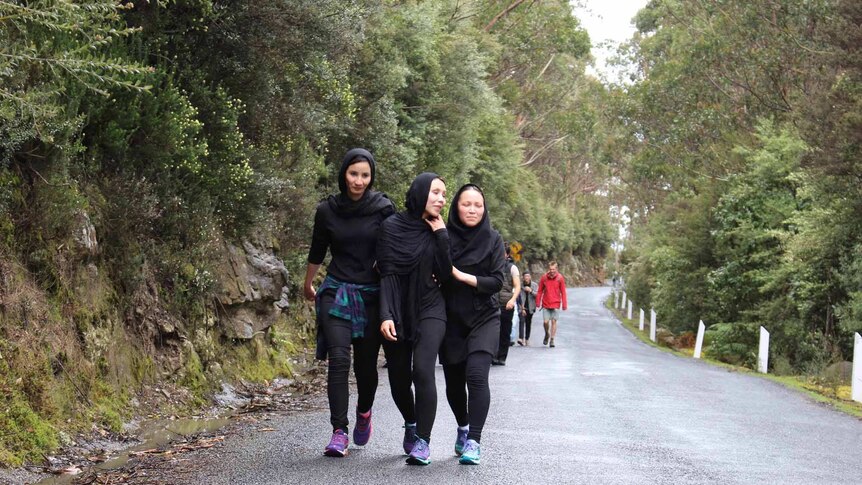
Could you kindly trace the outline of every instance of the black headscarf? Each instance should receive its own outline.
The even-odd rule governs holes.
[[[362,148],[353,148],[344,155],[338,176],[339,194],[328,196],[327,201],[331,209],[336,213],[342,216],[363,216],[371,214],[391,206],[391,202],[385,194],[372,190],[376,169],[376,161],[370,152]],[[369,163],[371,174],[371,179],[365,191],[360,199],[355,201],[349,197],[346,176],[347,171],[350,166],[363,160]]]
[[[440,177],[436,174],[428,172],[423,172],[414,179],[407,193],[406,202],[406,210],[398,213],[387,220],[377,246],[379,267],[382,275],[391,274],[405,274],[411,272],[415,267],[424,251],[432,241],[433,234],[426,222],[422,219],[431,185],[434,180]]]
[[[430,226],[422,219],[432,182],[440,177],[436,173],[424,172],[415,178],[407,192],[406,201],[406,210],[395,214],[384,221],[377,247],[377,257],[381,276],[407,275],[406,288],[394,287],[393,295],[386,295],[393,302],[397,335],[411,341],[414,336],[414,326],[417,322],[421,295],[420,285],[425,279],[430,278],[431,274],[420,274],[420,260],[434,240],[434,236]]]
[[[477,264],[485,260],[489,254],[493,251],[498,234],[492,227],[490,222],[489,213],[486,207],[481,220],[476,226],[468,227],[461,221],[458,210],[458,203],[463,193],[468,190],[475,190],[481,194],[484,202],[484,194],[476,184],[466,184],[458,190],[452,201],[447,224],[450,240],[450,252],[452,256],[452,263],[457,267],[464,267]]]

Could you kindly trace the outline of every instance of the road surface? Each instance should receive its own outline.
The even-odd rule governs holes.
[[[541,346],[541,316],[535,318],[531,348],[512,347],[507,366],[491,368],[492,403],[482,442],[482,463],[478,466],[459,465],[452,451],[456,425],[445,399],[442,369],[438,366],[438,412],[431,443],[433,464],[426,467],[406,466],[401,451],[402,423],[390,397],[383,372],[374,410],[374,435],[366,447],[351,446],[350,455],[343,459],[324,458],[322,451],[329,438],[328,413],[322,411],[283,416],[267,423],[276,432],[248,432],[233,436],[222,447],[194,455],[177,468],[174,478],[180,484],[386,483],[435,484],[459,483],[688,484],[862,484],[862,421],[830,409],[776,383],[663,352],[639,342],[602,306],[610,288],[584,288],[569,290],[569,310],[561,314],[556,349]]]

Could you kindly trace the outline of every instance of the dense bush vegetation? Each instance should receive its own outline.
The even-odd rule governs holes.
[[[751,364],[756,354],[757,326],[764,325],[772,334],[773,362],[781,362],[785,370],[808,371],[851,356],[852,332],[862,330],[862,216],[862,60],[859,56],[861,5],[851,0],[748,2],[733,0],[698,2],[654,0],[635,18],[639,31],[624,53],[638,67],[631,85],[617,87],[614,94],[621,148],[615,172],[624,183],[620,203],[630,206],[633,221],[624,256],[629,284],[636,301],[656,307],[664,324],[677,331],[695,330],[700,318],[710,325],[712,354],[730,362]]]

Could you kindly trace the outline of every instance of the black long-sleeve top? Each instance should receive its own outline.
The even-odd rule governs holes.
[[[494,247],[487,257],[477,264],[465,266],[454,265],[461,271],[476,276],[478,286],[474,287],[452,278],[444,288],[445,299],[447,312],[458,321],[471,327],[485,320],[475,318],[498,309],[500,305],[497,296],[504,283],[506,265],[504,245],[502,238],[498,235],[494,243]]]
[[[394,295],[403,296],[406,292],[409,275],[405,274],[394,274],[382,276],[381,283],[380,316],[381,321],[396,320],[396,315],[408,315],[412,313],[403,309],[403,305],[418,305],[418,314],[420,318],[435,318],[445,321],[446,317],[446,311],[445,302],[439,286],[448,283],[452,276],[452,265],[449,250],[449,238],[447,229],[441,229],[434,232],[434,243],[429,245],[420,259],[416,273],[429,276],[420,282],[420,302],[409,302]],[[438,282],[433,281],[432,273]],[[410,322],[416,324],[419,322]]]
[[[322,264],[328,248],[333,256],[328,267],[328,274],[340,281],[358,284],[376,284],[380,277],[374,266],[376,259],[376,247],[379,230],[383,220],[395,213],[394,205],[390,209],[380,210],[368,215],[359,215],[341,216],[332,209],[328,202],[324,200],[317,206],[311,244],[307,261],[311,264]]]

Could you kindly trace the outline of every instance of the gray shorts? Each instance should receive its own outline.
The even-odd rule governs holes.
[[[542,309],[543,315],[543,320],[546,321],[554,320],[558,320],[558,314],[559,310],[554,308],[555,309],[548,308],[544,308]]]

